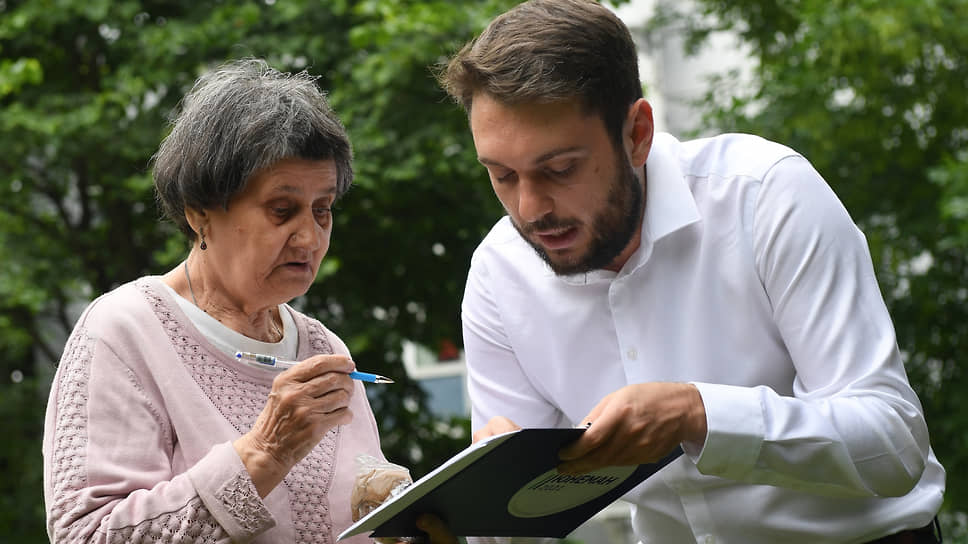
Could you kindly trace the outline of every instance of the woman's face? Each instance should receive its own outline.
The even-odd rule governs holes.
[[[213,289],[223,305],[249,314],[290,300],[305,293],[313,282],[322,259],[328,250],[332,228],[332,207],[337,191],[337,170],[333,160],[313,161],[299,159],[286,159],[250,178],[244,191],[231,200],[227,209],[206,210],[207,226],[204,231],[207,250],[199,252],[204,269],[206,291]]]

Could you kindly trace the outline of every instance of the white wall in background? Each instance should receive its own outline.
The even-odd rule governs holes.
[[[665,29],[659,34],[649,36],[647,42],[643,27],[659,4],[692,5],[689,0],[634,0],[613,9],[631,30],[640,50],[640,76],[645,86],[646,97],[653,106],[656,130],[668,132],[682,139],[688,131],[697,129],[700,125],[700,112],[690,102],[702,97],[708,87],[707,77],[715,73],[722,73],[735,68],[741,70],[746,81],[749,81],[752,62],[746,49],[741,47],[737,36],[727,33],[714,33],[696,55],[687,57],[683,50],[684,40],[673,29]]]

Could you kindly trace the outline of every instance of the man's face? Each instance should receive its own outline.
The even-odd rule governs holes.
[[[637,178],[624,150],[615,148],[599,116],[584,114],[577,102],[545,104],[504,105],[484,93],[474,97],[470,115],[470,124],[480,162],[487,168],[495,192],[520,234],[558,275],[581,273],[600,268],[618,270],[638,246],[644,197],[642,183]]]

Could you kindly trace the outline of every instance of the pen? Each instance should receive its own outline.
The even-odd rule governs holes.
[[[235,357],[243,362],[259,368],[271,368],[284,370],[296,365],[299,362],[283,360],[274,356],[237,351]],[[371,383],[386,384],[394,383],[394,380],[381,375],[357,371],[349,372],[349,376],[353,379]]]

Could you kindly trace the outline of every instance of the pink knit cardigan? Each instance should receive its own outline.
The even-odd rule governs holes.
[[[261,500],[231,442],[250,429],[265,403],[273,373],[243,366],[216,348],[196,329],[158,277],[146,277],[120,287],[94,301],[82,315],[68,341],[53,383],[46,415],[44,443],[44,484],[48,534],[52,542],[229,542],[334,543],[339,532],[351,523],[349,499],[356,468],[353,461],[360,452],[382,457],[376,423],[361,383],[352,398],[353,422],[332,429],[267,497]],[[348,353],[346,346],[322,324],[288,307],[297,324],[300,360],[317,353]],[[364,536],[347,542],[369,542]]]

